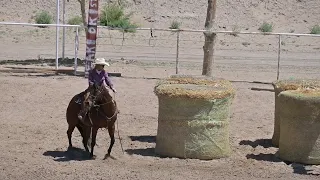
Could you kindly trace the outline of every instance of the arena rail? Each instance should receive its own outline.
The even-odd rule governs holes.
[[[126,30],[146,31],[150,31],[151,36],[154,31],[163,31],[176,32],[177,37],[176,44],[176,63],[175,61],[176,74],[180,73],[179,72],[179,46],[180,42],[179,37],[180,32],[188,32],[201,33],[210,32],[218,34],[245,34],[262,35],[277,36],[278,40],[278,50],[277,57],[278,55],[277,70],[277,81],[279,78],[281,56],[282,36],[294,36],[298,37],[302,36],[307,37],[320,37],[320,34],[313,34],[291,33],[284,33],[262,32],[256,32],[234,31],[210,31],[198,29],[176,29],[154,28],[130,28]],[[40,24],[28,23],[6,22],[0,22],[0,25],[5,25],[28,26],[32,26],[37,27],[37,26],[60,27],[64,27],[75,28],[74,52],[74,74],[78,73],[77,72],[77,63],[79,47],[79,28],[83,28],[85,27],[80,25],[58,24]],[[59,66],[58,42],[56,39],[56,70],[58,70]],[[98,26],[98,28],[106,29],[111,30],[125,30],[120,28],[113,28],[105,26]],[[64,54],[61,56],[64,57]]]

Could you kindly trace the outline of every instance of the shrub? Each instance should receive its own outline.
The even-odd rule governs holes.
[[[171,24],[169,28],[172,29],[180,29],[180,27],[181,23],[175,20],[171,22]]]
[[[232,30],[233,32],[229,34],[235,37],[239,36],[238,35],[237,33],[241,30],[239,30],[240,28],[236,25],[235,24],[232,28]]]
[[[82,17],[80,16],[75,16],[73,17],[68,20],[68,24],[73,25],[79,25],[83,24]]]
[[[135,29],[133,29],[138,27],[138,26],[130,21],[130,18],[132,14],[129,14],[125,15],[123,6],[122,6],[115,4],[110,4],[112,5],[107,5],[103,7],[100,18],[100,23],[101,25],[110,27],[115,28],[122,28],[124,32],[135,32]]]
[[[320,26],[318,25],[316,25],[312,27],[311,30],[310,34],[320,34]]]
[[[35,18],[35,22],[38,24],[50,24],[52,23],[52,19],[53,19],[51,15],[50,16],[49,12],[45,11],[41,11],[43,12],[38,13]],[[39,26],[40,28],[44,28],[48,26]]]
[[[273,25],[265,22],[259,27],[259,30],[262,32],[272,32],[273,28]]]

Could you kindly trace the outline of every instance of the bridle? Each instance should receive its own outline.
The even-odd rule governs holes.
[[[111,100],[108,101],[102,104],[97,105],[96,103],[95,105],[96,100],[97,100],[99,95],[101,95],[101,94],[104,89],[103,90],[101,86],[100,88],[96,88],[94,89],[99,91],[94,94],[99,94],[94,96],[90,93],[90,96],[92,96],[93,102],[93,103],[92,107],[96,107],[97,113],[101,112],[100,113],[107,119],[107,122],[112,120],[119,112],[119,110],[116,103],[115,98],[115,94],[113,98],[111,96]],[[115,105],[115,110],[114,114],[110,117],[107,116],[104,112],[99,110],[99,107],[103,105],[109,104],[112,103],[113,103],[114,107]],[[122,151],[124,153],[123,147],[119,131],[118,122],[117,120],[117,124],[118,134]],[[88,116],[91,124],[92,127],[93,125],[93,123],[91,117],[91,111],[92,113],[91,109]],[[107,100],[105,96],[101,96],[106,100]],[[92,128],[90,133],[91,135],[92,133]]]
[[[107,120],[108,121],[112,120],[119,112],[116,102],[114,99],[116,98],[114,97],[113,99],[111,96],[111,100],[108,101],[107,100],[105,96],[102,96],[103,99],[106,100],[107,102],[100,104],[95,104],[95,103],[99,96],[100,95],[101,95],[103,90],[101,86],[100,88],[96,88],[97,91],[99,91],[95,93],[99,95],[94,96],[92,95],[91,95],[93,100],[93,104],[92,107],[96,107],[97,109],[97,113],[101,113]],[[102,105],[111,104],[109,103],[113,103],[114,107],[115,105],[115,110],[114,114],[110,117],[107,116],[103,111],[99,111],[99,107],[104,106]],[[92,121],[90,117],[90,114],[89,117],[89,118],[92,125],[93,125]],[[91,115],[91,111],[89,111],[89,115],[90,113]]]

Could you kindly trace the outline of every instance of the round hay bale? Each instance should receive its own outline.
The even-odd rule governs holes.
[[[231,82],[221,78],[216,78],[200,75],[173,75],[168,78],[158,82],[158,85],[163,84],[188,84],[207,85],[224,87],[228,87],[232,88],[232,84]]]
[[[274,121],[274,130],[272,138],[272,144],[276,147],[280,146],[279,145],[280,130],[280,126],[279,109],[282,108],[279,104],[278,95],[283,91],[292,90],[296,90],[299,88],[311,88],[320,87],[320,82],[319,80],[305,79],[298,79],[294,80],[284,80],[276,81],[272,83],[275,91],[275,102]]]
[[[320,89],[306,89],[300,88],[296,90],[283,91],[279,95],[279,105],[281,109],[279,107],[280,127],[281,127],[279,145],[279,157],[287,161],[300,163],[307,164],[320,164]]]
[[[164,156],[183,158],[190,158],[207,160],[212,159],[227,157],[230,155],[231,151],[229,143],[229,118],[230,106],[233,100],[235,92],[232,88],[226,88],[219,86],[213,86],[193,84],[169,84],[165,83],[156,86],[155,93],[158,97],[159,103],[158,128],[156,146],[155,150],[157,154]]]

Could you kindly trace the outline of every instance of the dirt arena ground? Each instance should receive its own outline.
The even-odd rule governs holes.
[[[65,116],[66,108],[73,95],[86,88],[87,82],[83,77],[60,75],[0,73],[1,110],[0,117],[0,180],[13,179],[152,179],[289,179],[319,179],[320,171],[320,166],[306,166],[299,164],[286,164],[276,156],[277,148],[271,147],[271,140],[273,129],[274,105],[274,93],[269,91],[252,91],[251,87],[273,89],[271,85],[265,84],[255,84],[248,82],[234,82],[237,92],[232,108],[230,123],[230,139],[233,152],[230,158],[207,161],[171,158],[161,158],[154,153],[156,136],[158,103],[157,98],[153,93],[153,88],[157,80],[141,77],[155,77],[162,78],[174,73],[172,68],[166,69],[159,67],[146,68],[141,66],[127,64],[126,66],[111,66],[109,72],[122,72],[123,77],[111,77],[118,91],[116,97],[121,113],[118,118],[120,134],[125,152],[122,153],[118,135],[112,154],[116,159],[102,160],[109,144],[109,138],[106,130],[99,130],[95,150],[96,160],[83,160],[83,149],[79,132],[75,130],[73,136],[73,144],[80,149],[67,151],[68,144],[66,131],[67,127]],[[233,79],[232,73],[223,71],[218,75],[227,79]],[[266,80],[274,79],[274,72],[265,72]],[[185,71],[191,74],[199,73],[197,72]],[[251,74],[242,74],[242,78],[249,75]],[[238,73],[248,73],[240,71]],[[237,74],[240,78],[241,74]]]
[[[44,28],[0,25],[0,180],[63,179],[95,179],[209,179],[316,179],[320,179],[320,166],[306,166],[299,164],[285,164],[276,154],[278,149],[271,146],[274,115],[274,93],[269,91],[254,91],[250,88],[274,89],[270,84],[249,83],[255,81],[271,82],[277,78],[278,46],[278,36],[238,35],[219,34],[215,48],[215,62],[214,76],[232,80],[237,92],[232,108],[230,123],[230,141],[233,152],[231,157],[223,159],[207,161],[159,157],[154,152],[156,140],[158,104],[157,98],[153,93],[153,88],[158,78],[163,78],[175,73],[174,64],[176,57],[176,34],[169,32],[153,31],[153,39],[149,31],[140,31],[134,34],[127,34],[99,29],[98,34],[97,56],[114,61],[108,71],[122,73],[123,77],[112,78],[118,91],[116,97],[121,113],[118,119],[120,133],[125,152],[123,155],[118,138],[112,152],[115,159],[102,160],[109,144],[109,137],[106,130],[99,130],[95,150],[96,160],[83,160],[83,149],[79,132],[75,130],[73,136],[73,143],[78,149],[68,152],[67,125],[65,114],[68,103],[72,96],[87,87],[87,82],[85,78],[63,75],[16,73],[5,73],[1,71],[13,68],[33,67],[33,65],[7,65],[1,60],[18,60],[55,58],[55,28]],[[271,1],[259,0],[218,1],[216,29],[220,31],[241,31],[256,32],[264,21],[274,24],[274,32],[310,33],[310,28],[319,23],[319,0],[277,0]],[[189,0],[179,1],[155,0],[151,1],[128,0],[128,10],[134,12],[134,20],[143,27],[168,28],[174,19],[182,22],[181,28],[202,29],[204,25],[205,13],[207,6],[207,0]],[[320,38],[281,36],[280,78],[320,78],[319,44]],[[0,1],[0,21],[35,23],[35,14],[41,10],[47,10],[53,15],[56,1],[22,0]],[[201,74],[204,38],[202,33],[194,33],[180,32],[179,57],[181,74]],[[75,54],[74,50],[75,30],[67,27],[66,44],[66,57],[73,58]],[[66,20],[80,13],[78,1],[69,1],[67,5]],[[78,58],[84,59],[85,51],[85,33],[80,30]],[[39,67],[49,67],[46,62]],[[60,29],[60,42],[63,33]],[[105,0],[101,3],[111,2]]]

